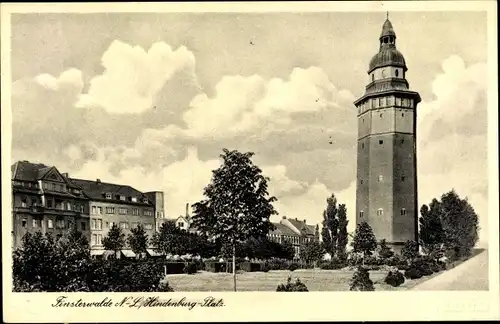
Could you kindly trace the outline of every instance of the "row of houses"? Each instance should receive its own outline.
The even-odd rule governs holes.
[[[92,180],[72,178],[68,173],[61,173],[56,167],[27,161],[19,161],[12,165],[12,239],[14,248],[20,246],[22,238],[27,232],[51,233],[55,237],[61,236],[75,225],[89,240],[92,255],[104,255],[103,239],[115,223],[127,236],[133,228],[141,224],[150,238],[165,221],[174,221],[177,227],[195,233],[189,213],[189,204],[186,204],[186,214],[173,219],[168,219],[165,214],[164,193],[160,191],[141,192],[129,185],[103,182],[99,179]],[[283,218],[279,223],[274,223],[276,229],[268,234],[270,239],[280,243],[289,242],[293,245],[298,258],[301,244],[314,239],[318,239],[316,227],[300,220]],[[124,254],[131,255],[132,251],[124,251]]]

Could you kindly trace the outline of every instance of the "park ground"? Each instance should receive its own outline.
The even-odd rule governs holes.
[[[488,282],[488,272],[487,268],[488,255],[487,251],[482,251],[470,259],[458,265],[454,268],[414,280],[407,280],[400,287],[394,287],[383,283],[388,271],[370,271],[370,278],[374,283],[375,291],[433,290],[458,290],[462,287],[467,290],[487,290]],[[309,291],[349,291],[349,282],[353,274],[352,270],[331,270],[309,269],[292,271],[282,270],[263,272],[243,272],[237,274],[237,291],[276,291],[278,285],[285,282],[289,276],[294,280],[298,278],[307,286]],[[174,291],[184,292],[197,291],[233,291],[233,279],[231,273],[214,273],[201,271],[195,274],[177,274],[167,275],[167,280]],[[470,276],[472,271],[476,275]]]

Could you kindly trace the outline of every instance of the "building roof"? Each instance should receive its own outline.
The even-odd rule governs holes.
[[[307,225],[305,221],[301,221],[296,219],[288,219],[289,222],[300,231],[305,234],[308,235],[314,235],[315,233],[315,226],[313,225]]]
[[[18,161],[11,166],[12,180],[29,181],[36,181],[42,178],[52,167],[39,163],[32,163],[28,161]]]
[[[93,200],[100,200],[109,201],[117,203],[126,203],[131,204],[146,205],[150,206],[151,204],[148,199],[148,203],[144,203],[142,199],[147,198],[143,193],[128,185],[124,185],[101,182],[100,180],[94,181],[79,179],[70,178],[71,183],[72,182],[82,189],[89,198]],[[110,193],[113,197],[110,199],[106,199],[105,196],[106,193]],[[137,202],[132,202],[130,197],[137,197]],[[119,199],[119,196],[125,196],[126,200],[124,201]]]
[[[274,230],[269,232],[269,234],[277,235],[296,236],[300,236],[291,229],[284,225],[280,223],[274,223],[273,221],[273,226],[274,224],[275,228]]]
[[[392,24],[389,19],[386,19],[386,20],[383,25],[382,30],[380,37],[381,38],[387,36],[392,36],[396,37]]]
[[[384,23],[382,29],[380,40],[380,45],[379,52],[373,56],[370,62],[369,66],[368,73],[379,67],[388,66],[397,66],[402,67],[406,72],[407,70],[406,63],[403,55],[396,49],[395,42],[389,43],[383,43],[382,39],[387,36],[392,36],[395,40],[396,36],[392,24],[388,19]]]

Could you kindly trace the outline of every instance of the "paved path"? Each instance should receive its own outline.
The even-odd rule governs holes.
[[[481,253],[451,269],[414,287],[413,290],[420,290],[424,291],[437,290],[441,291],[452,290],[471,291],[488,290],[488,250],[481,251]]]

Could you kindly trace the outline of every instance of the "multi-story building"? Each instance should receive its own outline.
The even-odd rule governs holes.
[[[165,214],[164,205],[164,193],[161,191],[150,191],[152,192],[148,192],[144,193],[144,194],[154,206],[155,220],[155,228],[157,232],[161,226],[162,222],[163,224],[167,219]]]
[[[316,226],[307,224],[306,220],[301,221],[296,218],[292,219],[283,216],[279,223],[273,223],[275,229],[268,234],[268,238],[275,242],[282,243],[288,242],[292,245],[295,251],[295,258],[299,258],[300,252],[300,246],[305,243],[314,240],[319,240],[316,234]]]
[[[417,182],[416,161],[416,121],[417,105],[421,100],[418,93],[410,90],[406,77],[407,67],[404,57],[396,48],[396,34],[388,18],[383,25],[379,41],[379,52],[371,59],[367,73],[369,78],[364,95],[354,102],[357,109],[358,123],[357,158],[356,223],[367,222],[372,228],[377,239],[385,239],[395,250],[399,250],[406,240],[417,240],[418,232]]]
[[[85,194],[89,199],[91,241],[90,239],[91,252],[94,256],[104,254],[103,239],[107,234],[114,224],[120,227],[125,235],[130,234],[130,230],[141,224],[144,228],[148,236],[151,238],[155,229],[155,207],[145,194],[127,185],[114,184],[102,182],[98,179],[93,181],[78,179],[71,179],[72,182],[82,188]],[[122,250],[124,256],[134,256],[130,250]]]
[[[82,190],[68,179],[66,174],[61,174],[56,167],[37,163],[31,163],[27,161],[20,161],[11,166],[12,176],[12,236],[14,248],[20,246],[22,238],[26,233],[39,231],[43,233],[51,233],[55,238],[62,235],[75,225],[89,240],[90,236],[89,215],[89,199]]]

